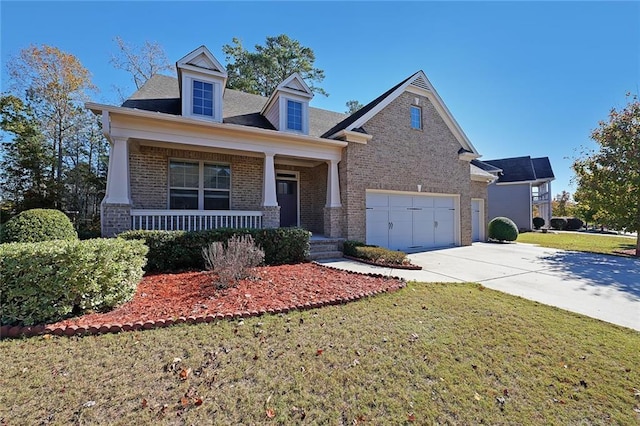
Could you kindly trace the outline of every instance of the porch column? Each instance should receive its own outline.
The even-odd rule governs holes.
[[[265,152],[263,180],[263,192],[261,209],[263,213],[263,228],[274,228],[280,226],[280,208],[277,202],[276,185],[275,172],[274,157],[275,153],[271,152]]]
[[[328,168],[327,179],[327,189],[326,204],[324,210],[324,233],[325,237],[340,237],[342,233],[341,225],[342,211],[340,196],[338,169],[338,160],[327,161]]]
[[[105,196],[101,204],[101,230],[102,236],[109,237],[114,236],[124,231],[131,229],[131,217],[130,215],[131,205],[129,171],[129,152],[128,139],[121,137],[112,137],[111,139],[108,174],[107,179]]]
[[[327,192],[326,207],[341,207],[340,194],[338,172],[338,160],[332,160],[327,162],[328,166],[327,185]]]

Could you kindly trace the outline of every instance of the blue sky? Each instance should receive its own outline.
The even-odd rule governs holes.
[[[6,62],[29,44],[50,44],[77,56],[93,76],[93,81],[101,91],[94,96],[95,102],[116,103],[118,98],[113,86],[135,89],[127,74],[110,66],[109,59],[117,50],[113,38],[119,36],[132,45],[154,40],[163,46],[170,61],[175,61],[204,43],[224,65],[226,60],[220,48],[238,36],[247,48],[263,42],[267,36],[285,33],[315,51],[317,67],[325,70],[326,79],[320,84],[331,96],[315,96],[312,106],[344,112],[346,100],[356,99],[365,104],[419,69],[424,71],[478,151],[487,159],[528,155],[549,157],[557,177],[551,188],[555,195],[565,189],[573,193],[571,163],[581,147],[595,146],[588,135],[613,107],[620,108],[626,104],[625,93],[638,94],[640,81],[640,2],[165,2],[40,2],[3,0],[0,4],[1,29],[2,91],[7,90]]]

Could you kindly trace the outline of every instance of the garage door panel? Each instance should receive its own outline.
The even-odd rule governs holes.
[[[412,246],[412,235],[413,231],[412,226],[412,220],[413,212],[410,210],[407,209],[403,210],[391,210],[389,213],[389,217],[391,224],[389,235],[389,247],[394,250],[406,248]]]
[[[385,194],[371,193],[366,194],[366,208],[384,207],[388,208],[389,204],[389,195]]]
[[[434,207],[439,208],[449,208],[453,209],[455,207],[454,203],[454,199],[451,197],[434,197]]]
[[[455,212],[454,210],[444,209],[435,209],[434,228],[434,242],[436,247],[454,245],[454,234]]]
[[[422,208],[433,208],[434,206],[434,199],[433,197],[421,196],[416,196],[414,197],[413,198],[413,207]]]
[[[413,207],[413,196],[398,195],[389,196],[389,204],[391,209],[405,209]]]
[[[433,247],[434,243],[433,227],[434,215],[433,209],[428,209],[424,208],[424,209],[414,211],[413,216],[413,246],[426,247]]]
[[[385,247],[388,245],[389,231],[389,222],[388,211],[380,210],[368,209],[366,215],[367,224],[366,227],[366,244],[375,245]]]

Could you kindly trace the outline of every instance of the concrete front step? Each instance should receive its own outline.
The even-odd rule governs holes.
[[[338,259],[343,257],[343,253],[340,251],[323,251],[319,252],[314,252],[310,253],[309,258],[309,260],[336,259]]]

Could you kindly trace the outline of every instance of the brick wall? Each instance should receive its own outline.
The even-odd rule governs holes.
[[[422,185],[422,192],[449,194],[460,194],[461,243],[468,246],[471,242],[471,196],[469,163],[458,158],[459,144],[429,100],[425,97],[405,92],[367,122],[363,127],[373,138],[366,144],[350,143],[343,154],[342,160],[339,166],[341,175],[341,191],[343,198],[343,233],[348,239],[365,240],[365,189],[374,189],[408,191],[417,191],[417,184]],[[415,104],[415,98],[419,98],[419,105],[422,109],[423,129],[418,130],[410,128],[410,107]]]
[[[134,209],[168,209],[168,169],[169,159],[200,160],[231,165],[231,197],[230,204],[232,210],[260,210],[262,191],[263,159],[252,157],[153,147],[141,146],[139,149],[130,153],[131,196]]]

